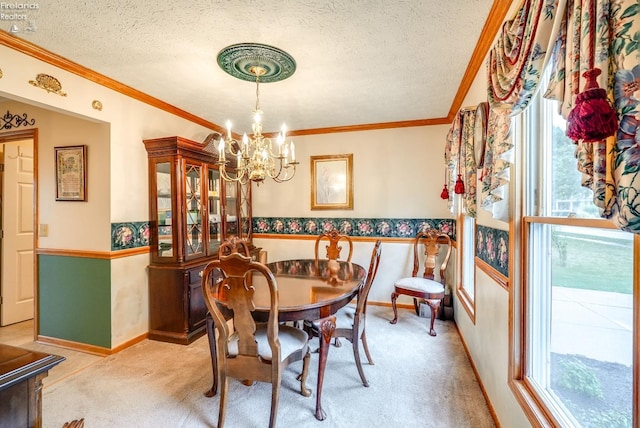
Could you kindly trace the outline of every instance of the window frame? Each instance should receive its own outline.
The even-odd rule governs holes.
[[[553,408],[553,404],[546,401],[527,374],[528,360],[534,350],[528,346],[531,324],[531,316],[528,298],[531,292],[529,281],[529,259],[531,252],[531,229],[537,225],[558,225],[619,230],[611,221],[604,219],[561,217],[544,216],[545,206],[549,201],[540,200],[540,189],[551,184],[544,182],[546,164],[544,160],[544,150],[539,150],[535,144],[526,144],[524,138],[533,141],[542,141],[544,136],[539,133],[551,133],[551,127],[543,128],[543,116],[549,103],[542,103],[538,100],[543,92],[539,91],[524,114],[520,114],[512,119],[515,156],[515,179],[511,182],[514,198],[512,202],[513,220],[510,224],[511,245],[519,250],[510,262],[509,275],[519,285],[511,287],[509,301],[509,368],[508,383],[525,414],[533,426],[573,426],[574,420]],[[638,350],[640,339],[640,235],[633,236],[633,302],[634,308],[632,341],[633,339],[633,394],[632,425],[636,427],[640,426],[640,391],[640,354]],[[539,171],[535,175],[530,169]]]

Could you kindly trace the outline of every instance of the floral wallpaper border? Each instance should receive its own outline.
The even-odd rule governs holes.
[[[416,235],[418,231],[424,228],[434,228],[444,231],[455,241],[455,219],[417,219],[395,218],[319,218],[297,217],[253,217],[253,233],[292,235],[315,235],[329,230],[337,229],[342,233],[357,237],[383,237],[410,238]]]
[[[111,225],[111,250],[113,251],[148,246],[150,243],[150,236],[149,221],[145,222],[135,222],[113,223]]]
[[[456,224],[454,219],[425,219],[383,218],[379,219],[371,218],[314,218],[292,217],[255,217],[253,221],[253,233],[289,235],[315,235],[335,228],[350,236],[367,237],[412,238],[421,228],[435,228],[448,234],[454,241],[456,236]],[[115,251],[146,246],[150,245],[150,235],[149,222],[120,222],[111,224],[111,250]]]
[[[508,231],[478,225],[476,229],[476,256],[491,266],[504,276],[508,278],[509,262],[509,235]]]

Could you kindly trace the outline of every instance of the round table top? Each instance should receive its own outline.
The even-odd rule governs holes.
[[[362,266],[352,263],[321,260],[317,262],[313,259],[299,259],[273,262],[266,265],[274,274],[278,287],[280,320],[320,319],[333,314],[340,308],[346,305],[355,297],[366,278],[367,272]],[[269,295],[266,287],[260,287],[261,276],[256,276],[254,300],[257,311],[268,311],[269,303]]]

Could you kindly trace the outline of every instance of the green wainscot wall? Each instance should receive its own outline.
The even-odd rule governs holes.
[[[38,311],[39,334],[44,336],[103,347],[111,349],[111,293],[110,260],[48,255],[39,255],[39,282]]]

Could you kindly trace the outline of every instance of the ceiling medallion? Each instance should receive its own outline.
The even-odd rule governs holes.
[[[94,100],[92,103],[92,108],[96,109],[94,110],[102,111],[103,106],[101,102],[98,100]]]
[[[29,80],[29,83],[32,85],[53,93],[57,94],[61,96],[66,97],[68,93],[62,92],[62,87],[60,83],[56,78],[46,74],[41,74],[36,75],[36,80]]]
[[[267,83],[280,81],[292,76],[296,69],[296,63],[292,56],[282,50],[275,47],[263,44],[253,43],[239,43],[225,48],[220,51],[217,56],[218,65],[226,72],[236,78],[254,82],[256,79],[256,74],[254,70],[258,67],[264,70],[260,76],[260,82]]]

